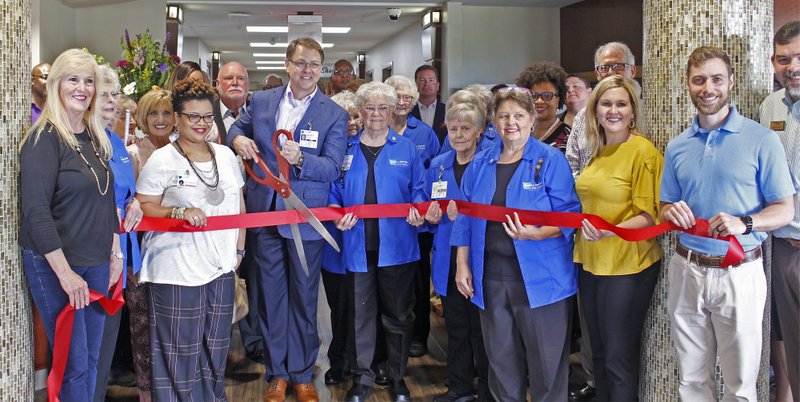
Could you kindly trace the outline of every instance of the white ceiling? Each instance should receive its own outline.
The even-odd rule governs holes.
[[[267,53],[284,53],[286,48],[250,48],[250,42],[287,42],[287,34],[263,33],[247,33],[245,25],[287,25],[287,16],[296,14],[300,11],[310,11],[323,17],[323,26],[348,26],[352,28],[348,34],[323,34],[323,43],[333,42],[335,46],[325,50],[327,61],[331,62],[341,58],[354,59],[357,53],[367,51],[397,34],[412,24],[421,24],[423,14],[427,9],[442,7],[442,2],[429,0],[389,1],[380,2],[361,0],[340,1],[332,0],[298,1],[244,0],[174,0],[169,4],[180,4],[184,11],[183,29],[184,37],[197,37],[208,46],[209,50],[220,50],[222,62],[235,60],[243,63],[248,70],[256,70],[254,52]],[[560,7],[578,2],[579,0],[462,0],[463,5],[502,6],[553,6]],[[389,21],[386,10],[389,6],[401,8],[402,13],[398,21]],[[244,13],[250,17],[229,16],[230,13]],[[278,58],[257,58],[261,60],[281,60]],[[109,1],[105,0],[80,0],[85,1]]]

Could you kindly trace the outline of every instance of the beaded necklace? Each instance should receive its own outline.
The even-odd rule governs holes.
[[[93,137],[89,132],[88,137],[94,153],[98,160],[105,170],[106,175],[106,179],[105,188],[102,190],[99,181],[99,177],[93,167],[82,153],[80,145],[77,145],[75,148],[78,154],[85,163],[90,170],[93,175],[95,179],[98,191],[101,196],[105,196],[108,191],[110,180],[110,172],[108,167],[102,159],[99,154],[94,143]]]

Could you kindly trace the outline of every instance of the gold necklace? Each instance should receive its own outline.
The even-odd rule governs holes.
[[[101,190],[98,176],[96,172],[92,166],[84,156],[81,151],[81,147],[78,145],[76,148],[77,153],[86,164],[95,178],[98,191],[101,196],[105,196],[108,191],[110,180],[110,174],[108,166],[104,163],[97,150],[93,141],[93,136],[88,132],[89,141],[96,157],[105,170],[106,174],[106,179],[105,188]]]
[[[551,132],[558,124],[560,121],[556,116],[556,118],[553,124],[547,129],[543,135],[539,136],[534,135],[535,138],[541,141],[544,141]],[[535,127],[534,125],[533,130],[535,133]]]

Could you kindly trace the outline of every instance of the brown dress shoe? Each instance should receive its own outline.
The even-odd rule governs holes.
[[[274,378],[267,384],[267,388],[264,395],[264,402],[285,402],[285,395],[287,387],[288,386],[287,381],[281,378]]]
[[[319,398],[316,390],[313,384],[310,383],[306,384],[294,384],[293,387],[298,402],[319,402]]]

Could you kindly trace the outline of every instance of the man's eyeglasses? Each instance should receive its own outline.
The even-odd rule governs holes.
[[[533,101],[534,100],[535,101],[540,98],[546,102],[547,102],[553,99],[553,97],[557,96],[557,93],[553,92],[532,92],[530,93]]]
[[[296,67],[301,70],[305,70],[306,68],[310,68],[313,70],[319,70],[322,66],[322,64],[318,62],[314,61],[315,62],[307,62],[303,60],[293,60],[289,59],[288,61],[294,65]]]
[[[600,65],[595,68],[596,72],[603,74],[608,72],[612,70],[617,73],[619,73],[625,70],[625,68],[632,67],[632,65],[627,63],[615,63],[611,64]]]
[[[381,112],[385,112],[393,108],[391,105],[383,104],[378,105],[368,104],[369,105],[365,105],[362,107],[370,113],[374,113],[376,110]]]
[[[193,113],[185,113],[181,112],[180,114],[184,115],[191,123],[199,123],[202,119],[205,123],[209,124],[213,122],[214,120],[214,115],[212,114],[201,115]]]
[[[345,75],[352,75],[354,74],[353,70],[341,70],[337,69],[333,71],[333,75],[338,75],[336,76]]]
[[[101,97],[106,98],[110,98],[117,99],[121,96],[121,92],[102,92],[101,95]]]

